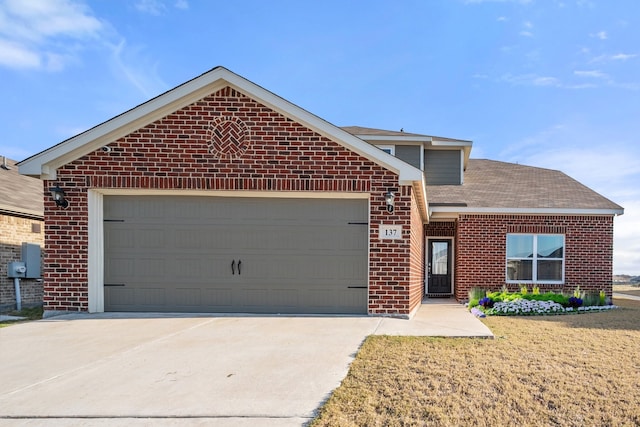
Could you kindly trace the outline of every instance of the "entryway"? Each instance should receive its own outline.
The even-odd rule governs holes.
[[[450,238],[427,238],[426,263],[426,286],[425,291],[426,295],[436,297],[453,295],[453,261],[452,263],[453,252],[452,247],[454,241]]]

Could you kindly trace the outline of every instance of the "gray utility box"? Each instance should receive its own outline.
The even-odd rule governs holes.
[[[26,269],[26,274],[21,277],[33,279],[38,279],[42,277],[41,272],[41,249],[38,244],[28,243],[22,243],[22,249],[21,253],[22,257],[22,261],[25,263]]]
[[[26,264],[20,261],[8,262],[7,276],[10,278],[26,278]]]

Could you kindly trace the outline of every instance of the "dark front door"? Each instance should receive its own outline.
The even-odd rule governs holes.
[[[451,241],[447,239],[428,239],[428,246],[427,273],[427,294],[453,294],[451,275]]]

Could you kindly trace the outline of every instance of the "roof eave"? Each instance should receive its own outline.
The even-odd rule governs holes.
[[[429,206],[429,213],[435,217],[442,216],[442,217],[455,216],[462,214],[506,214],[525,215],[529,214],[536,215],[576,215],[617,216],[625,214],[623,208],[602,209],[572,208],[503,208],[481,207],[457,207],[435,206]]]

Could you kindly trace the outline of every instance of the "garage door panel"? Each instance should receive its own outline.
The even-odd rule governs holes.
[[[173,299],[175,302],[176,308],[180,309],[199,308],[202,304],[202,289],[199,287],[195,288],[178,288],[174,290],[173,295]]]
[[[367,313],[367,288],[368,210],[366,200],[214,198],[208,197],[105,196],[105,282],[117,281],[125,287],[105,287],[105,310],[110,311],[149,311],[299,313]]]
[[[209,288],[204,288],[202,294],[203,298],[202,302],[205,307],[215,308],[219,307],[225,309],[219,311],[226,311],[233,306],[233,290],[230,288],[225,288],[224,287],[211,289]]]

